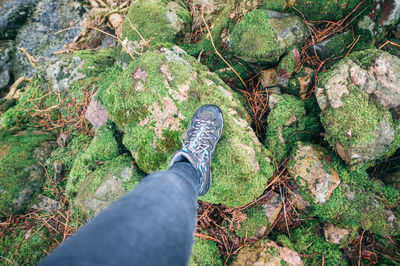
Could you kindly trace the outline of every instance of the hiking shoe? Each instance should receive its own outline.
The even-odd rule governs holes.
[[[199,174],[200,178],[200,187],[198,193],[199,197],[207,193],[211,185],[212,179],[211,168],[211,164],[215,148],[221,136],[223,128],[223,117],[221,109],[214,105],[207,104],[200,107],[194,114],[190,122],[186,135],[186,139],[182,149],[176,153],[172,159],[170,167],[177,162],[185,161],[186,160],[192,164]]]

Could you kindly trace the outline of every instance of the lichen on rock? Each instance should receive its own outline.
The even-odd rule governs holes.
[[[296,266],[294,265],[300,266],[304,264],[299,254],[295,251],[285,247],[278,246],[275,242],[268,240],[262,240],[254,244],[246,247],[241,250],[238,255],[236,260],[233,263],[234,266],[249,265],[271,265],[276,266],[285,265]]]
[[[377,160],[385,158],[393,154],[396,149],[400,147],[399,138],[399,129],[397,125],[399,100],[395,100],[400,96],[399,86],[400,76],[396,70],[400,68],[400,60],[390,54],[377,50],[367,50],[362,52],[357,52],[337,63],[327,72],[320,75],[319,87],[316,91],[316,96],[322,112],[321,121],[326,131],[326,137],[329,143],[350,166],[359,167],[363,165],[370,165]]]
[[[249,202],[261,194],[273,171],[268,154],[255,135],[254,131],[250,127],[250,119],[242,105],[239,96],[223,83],[218,77],[179,48],[175,47],[171,49],[164,48],[147,52],[136,63],[132,63],[125,71],[114,76],[114,82],[105,83],[106,87],[101,89],[102,93],[101,98],[111,118],[124,133],[123,143],[131,152],[139,168],[147,173],[162,169],[167,169],[173,154],[181,148],[181,139],[185,138],[184,133],[195,110],[203,104],[215,104],[221,107],[225,118],[224,131],[220,142],[217,147],[213,163],[213,185],[210,191],[203,199],[214,203],[221,203],[231,206],[239,206]]]
[[[347,228],[352,229],[362,228],[381,235],[397,235],[400,222],[398,218],[399,214],[393,208],[400,200],[400,195],[399,191],[376,180],[371,180],[365,170],[361,170],[347,171],[344,165],[334,154],[330,153],[327,149],[313,145],[306,144],[299,144],[297,148],[293,152],[293,157],[288,168],[289,172],[301,189],[303,197],[312,205],[310,211],[315,215],[319,217],[320,221],[327,222]]]

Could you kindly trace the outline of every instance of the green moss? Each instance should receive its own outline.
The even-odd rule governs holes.
[[[334,125],[325,129],[328,135],[328,140],[333,144],[333,139],[338,142],[341,143],[344,148],[350,148],[352,145],[365,144],[371,143],[374,138],[372,132],[379,123],[381,121],[386,121],[390,124],[392,124],[390,113],[379,108],[376,105],[372,104],[368,96],[364,94],[355,92],[348,96],[344,96],[344,100],[343,102],[346,107],[333,111],[329,111],[328,114],[321,119],[324,124],[329,125]],[[352,136],[350,139],[345,133],[350,127],[352,130]],[[357,112],[348,112],[351,110],[357,110]]]
[[[21,229],[17,229],[13,232],[8,233],[0,238],[0,246],[2,261],[3,265],[35,265],[39,263],[42,258],[46,256],[46,252],[50,252],[52,243],[50,235],[46,228],[39,225],[35,225],[32,229],[26,230]]]
[[[269,150],[273,153],[274,157],[278,163],[280,162],[288,156],[291,150],[293,145],[305,135],[304,131],[306,124],[306,114],[304,104],[305,103],[291,95],[272,95],[273,99],[277,101],[269,114],[267,119],[268,125],[266,136],[265,143]]]
[[[84,178],[98,167],[98,165],[104,164],[107,160],[111,160],[119,154],[119,150],[117,141],[115,140],[113,131],[104,126],[102,126],[96,131],[96,135],[87,149],[74,161],[73,166],[71,170],[70,176],[67,183],[66,189],[67,193],[71,194],[76,192],[80,184]]]
[[[9,214],[21,212],[29,204],[29,199],[34,197],[40,190],[44,177],[41,172],[42,169],[38,162],[44,163],[45,160],[37,148],[42,148],[47,150],[48,147],[46,143],[54,140],[54,136],[45,132],[33,131],[29,131],[18,132],[4,131],[0,132],[0,187],[2,192],[0,195],[0,217],[8,216]],[[14,203],[21,200],[25,202],[24,206],[19,206]]]
[[[269,22],[269,18],[268,11],[260,10],[254,10],[246,15],[235,27],[231,35],[231,40],[233,45],[233,49],[236,55],[253,61],[268,62],[278,62],[281,52],[274,56],[272,53],[277,47],[275,42],[276,34]]]
[[[298,11],[299,10],[303,16],[304,15],[307,20],[312,21],[328,20],[333,21],[337,21],[343,18],[348,14],[359,4],[360,0],[299,0],[295,1],[287,0],[262,0],[263,5],[262,6],[263,8],[275,10],[281,12],[285,11],[286,12],[290,11],[300,15]],[[365,8],[368,4],[364,4],[360,7],[359,12]],[[371,4],[369,0],[368,2],[369,6]],[[295,8],[298,10],[293,9]]]
[[[339,224],[344,227],[351,228],[356,228],[360,227],[381,235],[397,235],[400,224],[396,218],[392,223],[388,221],[390,215],[388,211],[396,206],[400,201],[400,196],[399,191],[389,186],[384,186],[382,182],[370,180],[367,174],[364,170],[359,170],[347,172],[339,160],[335,159],[334,163],[334,167],[337,171],[341,179],[342,184],[333,192],[328,202],[322,205],[315,206],[313,213],[319,217],[323,221],[327,221],[334,224]],[[398,216],[397,212],[392,215]]]
[[[69,54],[65,55],[65,57],[71,59],[77,56],[83,60],[84,64],[81,70],[81,72],[85,74],[89,77],[97,76],[98,74],[106,71],[108,67],[110,67],[114,64],[117,53],[115,48],[102,48],[104,49],[92,50],[82,50]]]
[[[207,266],[211,265],[218,266],[222,266],[224,262],[221,255],[217,245],[216,243],[210,240],[206,240],[196,237],[195,238],[195,242],[192,249],[192,256],[191,254],[189,265],[192,266]]]
[[[146,41],[152,39],[151,44],[157,43],[174,42],[184,29],[174,28],[178,25],[173,25],[169,18],[174,16],[171,14],[175,13],[177,17],[176,19],[181,21],[186,24],[185,27],[190,26],[190,15],[188,11],[181,1],[155,0],[147,0],[134,1],[131,5],[128,12],[127,17],[122,26],[123,38],[133,41],[142,41],[139,32]]]
[[[82,155],[89,145],[92,138],[86,135],[73,134],[70,139],[67,146],[64,148],[57,147],[52,154],[52,156],[43,164],[46,168],[47,173],[51,177],[55,177],[55,170],[54,163],[62,163],[62,170],[61,177],[64,177],[60,180],[57,180],[57,186],[60,191],[64,191],[67,182],[67,178],[70,174],[74,162],[78,157]],[[61,200],[50,190],[46,190],[41,193],[48,197],[52,198],[56,200]],[[53,179],[50,180],[46,180],[44,186],[46,188],[54,186]]]
[[[132,63],[124,72],[114,76],[115,82],[107,82],[108,88],[103,88],[101,98],[112,119],[125,133],[123,143],[131,152],[139,168],[147,173],[168,168],[169,162],[173,155],[181,146],[179,138],[183,138],[190,119],[197,108],[204,104],[216,104],[220,106],[225,116],[225,125],[222,139],[217,147],[213,165],[214,182],[210,192],[202,199],[217,203],[222,203],[232,206],[242,205],[260,195],[273,171],[266,159],[268,155],[265,149],[259,145],[254,133],[248,125],[249,117],[242,106],[239,97],[228,88],[216,75],[209,72],[207,68],[175,46],[173,49],[163,49],[150,51],[143,55],[136,63]]]
[[[348,52],[349,48],[353,41],[352,33],[348,32],[343,32],[345,33],[338,34],[334,36],[330,39],[326,45],[327,56],[325,57],[340,56],[344,56]]]
[[[242,222],[241,225],[240,229],[235,231],[238,236],[242,238],[249,238],[255,236],[261,236],[259,233],[263,231],[263,227],[267,229],[268,230],[271,225],[269,223],[266,215],[263,211],[261,207],[254,207],[256,208],[251,208],[246,210],[243,212],[247,217],[247,219]]]
[[[299,254],[310,255],[310,256],[301,257],[305,265],[315,265],[320,263],[324,259],[326,265],[347,265],[346,261],[343,257],[342,253],[337,245],[327,242],[322,235],[323,233],[321,226],[314,220],[309,220],[303,223],[300,227],[290,231],[291,239],[290,239],[285,235],[279,235],[277,238],[277,242],[285,246],[298,252]]]
[[[295,57],[291,49],[280,61],[278,66],[277,70],[280,76],[283,76],[294,72],[296,66],[296,62]]]
[[[126,154],[124,154],[105,161],[104,164],[97,166],[95,170],[89,173],[81,180],[77,189],[77,194],[73,201],[78,210],[89,217],[93,217],[101,210],[108,206],[108,205],[122,197],[136,186],[145,175],[135,167],[133,164],[132,158]]]

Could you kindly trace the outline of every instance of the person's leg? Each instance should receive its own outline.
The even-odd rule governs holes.
[[[145,178],[128,194],[116,202],[92,220],[44,260],[41,265],[187,265],[193,243],[193,238],[196,221],[197,192],[199,188],[199,174],[189,162],[176,162],[168,171],[153,173]]]

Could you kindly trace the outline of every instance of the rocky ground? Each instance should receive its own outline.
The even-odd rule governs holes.
[[[179,149],[191,116],[199,106],[208,103],[220,106],[225,116],[224,131],[213,161],[213,184],[209,193],[199,199],[198,222],[190,265],[359,265],[376,264],[395,265],[400,263],[400,4],[398,0],[244,0],[240,1],[228,0],[0,0],[0,263],[6,265],[34,265],[92,217],[129,191],[148,173],[167,168],[172,155]]]

